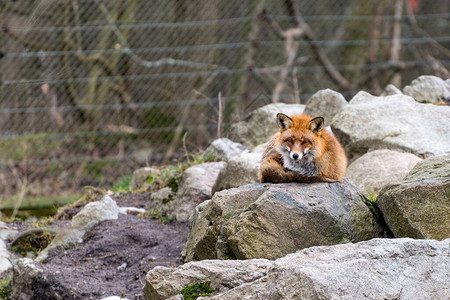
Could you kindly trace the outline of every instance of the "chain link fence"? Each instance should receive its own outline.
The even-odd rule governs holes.
[[[182,158],[186,150],[193,153],[202,149],[215,138],[226,135],[226,129],[257,107],[273,102],[303,103],[317,90],[329,88],[342,92],[348,99],[361,88],[378,95],[387,83],[395,82],[401,88],[419,75],[430,74],[448,78],[450,36],[449,1],[392,0],[378,1],[348,0],[265,1],[261,0],[239,1],[176,0],[164,1],[130,0],[51,0],[29,1],[0,1],[0,196],[4,199],[21,192],[31,196],[56,194],[88,185],[107,186],[141,166],[165,163]]]

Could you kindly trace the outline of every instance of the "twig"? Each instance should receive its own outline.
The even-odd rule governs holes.
[[[296,103],[300,104],[301,102],[300,95],[301,91],[298,84],[297,69],[295,68],[293,68],[292,73],[292,78],[294,89],[294,94],[296,102]]]
[[[432,69],[433,69],[437,76],[439,76],[443,78],[450,78],[450,71],[446,68],[435,58],[431,55],[427,55],[425,58],[430,64]]]
[[[129,55],[133,61],[144,67],[150,68],[159,67],[163,65],[171,65],[184,66],[203,69],[206,68],[211,70],[220,69],[227,69],[226,67],[213,64],[193,62],[191,61],[181,60],[170,58],[165,58],[155,61],[148,61],[143,59],[133,52],[129,45],[127,41],[122,35],[120,31],[111,16],[106,6],[102,2],[101,0],[95,0],[98,7],[105,17],[114,34],[122,45],[123,47],[123,52]]]
[[[376,57],[378,50],[378,41],[380,34],[380,22],[381,18],[380,18],[382,7],[383,1],[376,1],[374,5],[373,11],[373,15],[369,40],[370,40],[368,47],[367,58],[367,64],[371,64],[375,63]],[[374,76],[370,78],[369,83],[371,90],[375,91],[376,95],[381,93],[381,88],[376,76],[378,72],[376,70]]]
[[[223,101],[221,92],[219,92],[218,97],[218,115],[217,134],[217,138],[220,138],[222,135],[223,117]]]
[[[96,257],[87,257],[83,258],[84,261],[88,261],[98,259],[103,259],[117,255],[116,253],[109,253],[107,254],[102,256]]]
[[[393,29],[392,36],[392,42],[390,50],[390,56],[389,63],[395,64],[399,62],[401,45],[401,21],[403,5],[403,0],[396,0],[395,4]],[[401,87],[401,74],[397,72],[392,79],[391,83],[398,87]]]
[[[319,44],[315,42],[317,39],[313,31],[305,21],[299,11],[296,5],[293,2],[292,7],[298,27],[302,29],[304,33],[303,36],[308,43],[315,56],[317,61],[324,67],[325,72],[335,84],[336,84],[343,90],[354,90],[356,87],[349,82],[334,66],[331,62],[323,49]]]
[[[416,33],[417,34],[427,38],[432,46],[433,46],[445,55],[450,58],[450,51],[447,47],[443,46],[429,35],[429,34],[418,26],[413,10],[409,1],[406,1],[406,12],[407,16],[412,28]]]

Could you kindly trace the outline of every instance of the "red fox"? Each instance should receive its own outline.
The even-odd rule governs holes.
[[[274,183],[291,182],[327,182],[342,181],[346,172],[347,160],[345,153],[341,145],[335,136],[324,129],[324,119],[320,117],[313,118],[306,114],[289,117],[281,113],[277,113],[277,123],[280,130],[270,140],[263,154],[262,161],[259,173],[259,178],[261,182],[270,182]]]

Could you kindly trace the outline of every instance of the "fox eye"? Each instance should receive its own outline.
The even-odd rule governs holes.
[[[291,144],[295,143],[294,142],[292,138],[288,138],[286,141]]]
[[[310,143],[310,142],[306,140],[304,141],[300,144],[305,145]]]

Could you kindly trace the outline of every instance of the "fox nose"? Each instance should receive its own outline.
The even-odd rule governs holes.
[[[296,153],[294,153],[292,157],[294,158],[292,159],[298,159],[299,157],[300,156]]]

